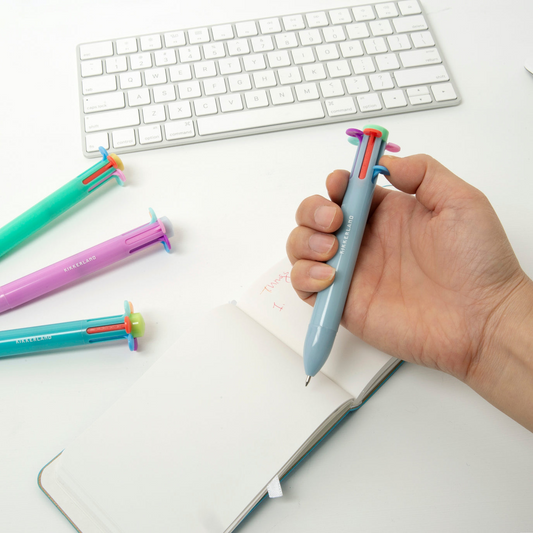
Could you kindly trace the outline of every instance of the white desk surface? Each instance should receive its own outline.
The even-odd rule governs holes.
[[[176,336],[208,309],[236,298],[261,273],[282,257],[298,203],[309,194],[325,193],[324,180],[330,170],[350,167],[354,152],[343,134],[347,127],[361,127],[367,122],[362,116],[359,121],[125,155],[127,188],[108,190],[75,209],[0,262],[0,285],[147,222],[149,205],[172,221],[176,229],[171,256],[159,248],[1,316],[1,330],[121,313],[123,299],[130,299],[144,316],[148,327],[138,353],[130,353],[124,345],[0,360],[0,531],[12,533],[70,533],[72,528],[39,489],[36,480],[39,470],[109,406],[152,365]],[[461,383],[439,372],[407,365],[359,412],[352,416],[284,482],[285,497],[262,504],[241,527],[242,533],[292,532],[533,532],[533,435],[492,407]],[[252,0],[138,1],[80,0],[30,1],[4,0],[0,9],[3,79],[0,90],[2,170],[0,180],[0,227],[94,163],[81,154],[75,55],[75,45],[83,42],[343,6],[347,0]],[[533,155],[533,76],[522,67],[528,54],[533,56],[531,33],[533,1],[490,2],[483,0],[422,0],[428,17],[464,99],[459,107],[394,116],[380,120],[406,155],[426,151],[486,193],[501,219],[525,271],[533,277]]]

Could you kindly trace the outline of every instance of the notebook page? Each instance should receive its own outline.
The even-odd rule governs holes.
[[[313,387],[305,388],[301,358],[235,306],[230,304],[216,309],[178,340],[162,358],[107,412],[66,448],[59,460],[58,474],[60,483],[81,501],[88,502],[99,519],[101,531],[136,533],[178,531],[221,532],[226,530],[310,436],[332,413],[351,400],[348,394],[324,376],[313,382]]]
[[[298,298],[290,282],[291,263],[286,258],[275,265],[252,284],[237,302],[237,306],[275,335],[296,352],[302,355],[304,342],[312,312],[312,307]],[[365,343],[353,335],[344,328],[340,326],[331,354],[321,372],[325,374],[357,399],[371,380],[389,365],[397,360]]]

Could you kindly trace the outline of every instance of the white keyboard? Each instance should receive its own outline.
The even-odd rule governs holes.
[[[419,3],[415,0],[404,0],[283,16],[83,44],[77,47],[83,150],[87,157],[100,157],[98,146],[120,153],[180,145],[225,138],[342,121],[365,120],[369,118],[454,105],[460,102],[459,94]]]

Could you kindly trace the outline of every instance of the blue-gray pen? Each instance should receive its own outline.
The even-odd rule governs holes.
[[[317,294],[312,316],[305,341],[303,354],[306,377],[305,386],[309,384],[311,377],[317,374],[325,363],[331,351],[341,320],[360,247],[367,221],[377,178],[380,173],[388,175],[388,169],[377,164],[386,149],[399,152],[399,147],[391,143],[387,144],[388,131],[380,126],[369,125],[362,131],[354,129],[347,130],[351,143],[359,145],[341,207],[343,214],[343,224],[336,234],[339,245],[337,253],[327,264],[335,268],[336,272],[334,282],[326,289]]]

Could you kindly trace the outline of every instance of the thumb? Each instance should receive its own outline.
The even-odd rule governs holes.
[[[430,156],[424,155],[415,155],[402,158],[386,155],[381,158],[380,164],[386,167],[390,173],[388,179],[393,186],[406,193],[416,195],[417,200],[429,210],[439,212],[443,207],[474,192],[475,188],[468,184]]]

